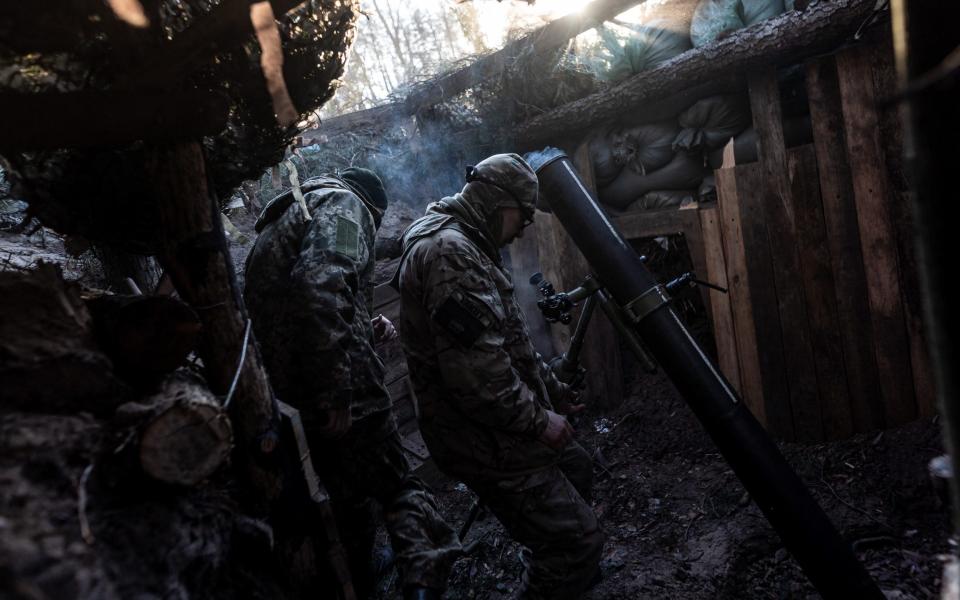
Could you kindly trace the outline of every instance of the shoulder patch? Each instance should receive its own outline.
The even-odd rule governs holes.
[[[347,256],[353,259],[359,259],[359,225],[353,221],[337,214],[336,219],[336,227],[335,250],[336,252]]]
[[[447,331],[457,343],[465,347],[471,347],[476,341],[493,323],[493,319],[489,309],[480,301],[455,290],[436,310],[433,317],[437,323]]]

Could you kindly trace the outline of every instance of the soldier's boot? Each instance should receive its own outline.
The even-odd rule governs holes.
[[[405,587],[403,596],[404,600],[440,600],[442,596],[442,592],[435,589],[416,586],[411,586],[406,588]]]

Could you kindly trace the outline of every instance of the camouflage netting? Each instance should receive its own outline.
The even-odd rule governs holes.
[[[212,0],[157,0],[141,2],[153,26],[140,32],[118,21],[103,0],[81,0],[47,10],[44,3],[20,3],[0,9],[0,91],[25,93],[114,90],[130,86],[130,79],[150,81],[138,59],[176,39],[221,4]],[[131,250],[149,252],[154,247],[151,202],[144,190],[146,145],[136,141],[123,148],[70,149],[36,152],[8,152],[3,156],[19,196],[30,202],[32,212],[45,224],[64,233],[80,234],[92,239],[119,243]],[[277,124],[260,65],[260,47],[251,33],[243,43],[223,44],[211,58],[194,61],[195,66],[167,92],[208,91],[211,98],[226,98],[229,104],[228,124],[221,134],[203,139],[211,182],[219,198],[225,200],[241,181],[254,178],[283,157],[283,151],[297,133],[293,127],[283,129]],[[352,0],[308,0],[282,17],[278,22],[284,53],[284,76],[291,99],[304,119],[333,96],[353,36],[356,7]]]

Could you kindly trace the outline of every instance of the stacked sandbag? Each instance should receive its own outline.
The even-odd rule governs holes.
[[[612,56],[611,66],[605,74],[607,79],[614,82],[620,81],[638,73],[651,69],[692,48],[686,24],[675,23],[665,19],[659,19],[643,25],[631,26],[632,35],[621,44],[606,27],[601,30],[603,42]]]
[[[623,168],[623,164],[616,162],[610,137],[612,132],[604,131],[590,139],[588,143],[588,150],[593,169],[594,178],[598,187],[604,187],[614,181]]]
[[[695,9],[690,28],[690,37],[694,47],[699,47],[722,38],[739,29],[750,26],[783,13],[785,9],[784,0],[701,0]]]
[[[676,191],[689,191],[697,189],[708,170],[699,154],[689,154],[685,152],[677,152],[668,164],[654,171],[641,174],[630,168],[624,168],[613,182],[606,186],[599,188],[599,198],[604,204],[621,210],[625,209],[651,192]],[[661,203],[650,201],[642,204]]]
[[[676,151],[708,153],[712,150],[724,146],[730,139],[751,126],[751,114],[747,100],[741,96],[731,95],[718,95],[701,99],[679,115],[678,120],[681,130],[673,142],[672,148]]]
[[[813,142],[812,125],[810,115],[798,115],[785,118],[783,122],[783,130],[785,147],[790,148],[805,145]],[[734,137],[734,159],[736,164],[746,164],[758,161],[757,135],[754,128],[750,126]],[[709,166],[713,169],[721,168],[722,163],[723,145],[709,152]]]
[[[675,151],[672,145],[679,131],[676,120],[670,120],[611,131],[609,138],[612,154],[616,163],[635,172],[639,175],[647,175],[669,164],[674,157]]]

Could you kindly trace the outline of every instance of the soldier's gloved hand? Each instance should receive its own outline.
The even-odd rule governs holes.
[[[352,424],[352,416],[349,407],[339,409],[329,410],[326,411],[326,421],[324,425],[319,428],[319,434],[323,437],[329,439],[336,439],[341,437],[348,432]]]
[[[382,343],[396,339],[398,335],[396,330],[391,321],[381,314],[379,314],[371,320],[374,333],[374,338],[376,343]]]
[[[547,410],[548,420],[547,427],[541,435],[539,440],[548,446],[556,450],[560,450],[567,446],[572,439],[574,434],[573,428],[563,416],[551,410]]]

